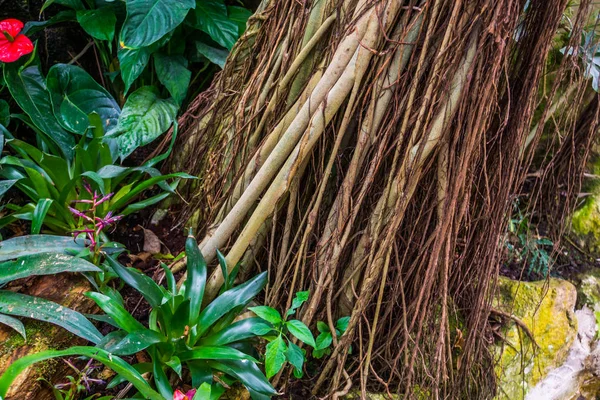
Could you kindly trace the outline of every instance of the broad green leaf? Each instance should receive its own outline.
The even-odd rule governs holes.
[[[237,6],[228,6],[227,9],[228,9],[229,19],[237,24],[238,28],[238,36],[241,36],[245,32],[248,18],[252,15],[252,12],[246,8]]]
[[[157,138],[169,128],[175,119],[178,107],[172,99],[161,99],[158,95],[158,91],[155,87],[145,86],[130,94],[125,104],[122,112],[119,118],[116,130],[119,152],[122,159],[126,158],[130,154],[138,147],[148,144]]]
[[[164,363],[171,368],[179,377],[181,380],[182,374],[182,365],[180,359],[176,356],[172,356],[169,360]]]
[[[111,332],[104,336],[100,342],[96,344],[96,348],[97,347],[112,353],[112,349],[127,336],[127,332],[120,329],[116,324],[112,326],[116,326],[117,330]],[[87,317],[90,318],[88,313]],[[111,321],[113,321],[111,317]]]
[[[140,374],[151,373],[153,369],[153,365],[149,361],[144,363],[139,363],[131,365],[132,368]],[[126,377],[120,374],[116,376],[107,384],[106,389],[111,389],[122,383],[127,381]]]
[[[192,386],[197,387],[204,383],[212,383],[213,379],[213,373],[211,368],[205,360],[188,360],[186,363],[190,372],[192,380]]]
[[[211,62],[217,65],[222,69],[224,68],[227,58],[229,54],[228,50],[216,47],[201,41],[196,41],[195,45],[197,53],[207,59]]]
[[[34,254],[43,253],[61,253],[66,254],[66,250],[71,249],[80,250],[84,248],[84,240],[75,240],[70,237],[47,235],[28,235],[13,238],[6,240],[0,242],[0,261],[3,261]]]
[[[113,346],[105,349],[113,354],[124,356],[125,355],[132,355],[141,351],[155,344],[166,341],[166,339],[162,334],[148,329],[138,331],[127,334],[120,342]]]
[[[339,318],[337,322],[336,323],[336,328],[342,333],[344,333],[346,330],[349,324],[350,320],[350,316],[346,316],[346,317]]]
[[[94,300],[99,307],[109,316],[111,317],[120,328],[128,332],[142,331],[147,329],[139,322],[119,303],[110,297],[96,292],[89,292],[84,295]]]
[[[162,304],[163,293],[159,286],[149,277],[131,268],[127,268],[123,266],[111,256],[107,254],[106,257],[111,267],[114,271],[124,282],[138,291],[149,303],[153,308],[157,308]]]
[[[0,314],[0,325],[5,325],[11,328],[21,335],[26,341],[26,333],[25,328],[22,322],[19,320],[15,318],[11,317],[7,315]]]
[[[192,8],[196,6],[195,0],[127,0],[127,17],[120,33],[120,41],[124,47],[133,48],[138,48],[150,45],[159,40],[169,32],[173,30],[182,23],[188,12]]]
[[[129,90],[134,81],[140,76],[148,64],[152,52],[152,48],[145,47],[138,49],[134,49],[119,47],[117,54],[122,78],[125,85],[125,93],[129,92]]]
[[[23,29],[20,33],[29,36],[33,35],[35,33],[39,32],[48,27],[56,24],[68,21],[76,21],[75,11],[71,10],[62,10],[50,18],[46,20],[42,21],[30,21],[26,22]]]
[[[24,68],[19,68],[13,64],[4,64],[4,70],[5,80],[12,96],[18,104],[29,116],[37,128],[46,134],[50,139],[56,143],[63,153],[68,159],[72,159],[75,141],[72,135],[63,129],[54,116],[50,94],[47,89],[44,79],[38,67],[34,65]]]
[[[0,198],[19,180],[13,179],[11,180],[4,180],[0,181]]]
[[[258,335],[257,332],[262,332],[267,333],[273,331],[273,327],[261,318],[246,318],[232,324],[221,330],[209,336],[200,339],[199,344],[203,345],[218,346],[224,345],[254,337]]]
[[[3,290],[0,290],[0,313],[17,316],[26,317],[51,323],[59,326],[78,336],[97,344],[102,338],[102,334],[98,331],[90,321],[81,314],[73,310],[64,307],[59,304],[43,299]]]
[[[317,336],[315,349],[317,350],[321,350],[327,348],[331,345],[332,341],[332,336],[330,332],[322,332]]]
[[[322,321],[318,321],[317,324],[317,330],[322,333],[330,332],[330,328],[329,328],[328,324]]]
[[[266,271],[248,281],[240,285],[225,292],[214,300],[208,305],[202,311],[198,320],[198,336],[202,336],[213,324],[223,316],[238,307],[245,305],[263,289],[267,282],[267,274]]]
[[[301,378],[303,374],[303,366],[305,358],[301,348],[295,344],[289,341],[288,348],[286,354],[286,358],[294,368],[294,374],[296,378]]]
[[[56,253],[41,253],[24,256],[17,259],[0,263],[0,285],[4,284],[11,281],[31,276],[44,275],[51,275],[66,272],[101,272],[101,270],[93,264],[83,259]]]
[[[9,105],[5,100],[1,99],[0,100],[0,125],[2,125],[7,128],[10,122],[10,112]]]
[[[153,376],[155,385],[159,392],[165,399],[165,400],[173,398],[173,391],[170,384],[169,380],[163,368],[163,365],[157,353],[156,349],[151,348],[149,352],[152,359],[153,365]]]
[[[316,345],[313,336],[309,329],[305,324],[298,320],[291,320],[286,322],[286,326],[290,333],[298,339],[307,344],[313,347],[317,346]]]
[[[266,348],[265,357],[265,363],[266,377],[269,379],[275,375],[280,371],[284,364],[286,360],[286,352],[287,350],[285,342],[281,334],[277,338],[267,344]]]
[[[179,357],[182,362],[185,362],[191,360],[248,360],[254,362],[259,362],[255,359],[253,357],[233,348],[222,346],[200,346],[184,352],[180,353]]]
[[[213,40],[229,50],[233,47],[238,37],[238,28],[237,23],[229,19],[226,5],[223,0],[205,0],[198,2],[195,11],[196,23],[196,27],[209,35]]]
[[[178,339],[182,337],[186,331],[192,325],[189,321],[190,309],[190,301],[188,300],[181,301],[182,296],[174,296],[174,302],[177,306],[171,317],[171,307],[165,304],[161,307],[161,311],[163,311],[163,317],[165,320],[164,325],[168,324],[169,328],[168,335],[172,338]],[[165,315],[164,309],[168,309],[167,314]]]
[[[308,300],[310,292],[308,291],[303,291],[301,292],[297,292],[293,300],[292,305],[290,308],[286,313],[286,317],[292,315],[296,310],[297,309],[302,306],[302,304]]]
[[[191,78],[191,72],[187,67],[187,59],[181,55],[168,55],[161,53],[157,53],[153,54],[156,73],[159,80],[167,89],[178,105],[181,105],[186,97],[187,91]]]
[[[249,307],[249,310],[255,313],[259,317],[273,324],[278,324],[282,322],[282,318],[279,312],[273,308],[268,306],[259,306],[255,307]]]
[[[248,388],[264,395],[274,395],[278,393],[268,381],[255,363],[245,361],[223,360],[221,361],[209,361],[208,365],[215,369],[223,372],[239,380],[242,384]]]
[[[211,387],[210,383],[206,382],[204,382],[196,391],[193,398],[188,400],[207,400],[211,399]]]
[[[187,269],[188,275],[185,288],[185,298],[190,301],[188,321],[192,326],[196,324],[200,315],[201,307],[204,295],[207,273],[207,269],[206,262],[200,251],[196,240],[191,231],[186,240],[185,248],[187,257]]]
[[[117,19],[113,10],[109,7],[102,7],[97,9],[87,10],[79,10],[76,14],[78,22],[81,26],[89,35],[98,40],[113,41]]]
[[[11,364],[5,371],[0,378],[0,399],[5,396],[12,383],[25,369],[34,364],[45,360],[59,357],[78,356],[82,356],[95,359],[125,378],[129,382],[143,395],[143,398],[150,400],[165,400],[160,394],[153,390],[147,381],[130,365],[122,359],[96,347],[78,346],[63,350],[49,350],[40,352],[20,358]]]
[[[49,70],[47,78],[47,86],[51,96],[55,117],[62,126],[72,132],[80,134],[85,134],[90,124],[88,115],[94,112],[100,116],[105,132],[115,127],[121,110],[114,98],[83,69],[74,65],[56,64]]]
[[[312,357],[318,359],[322,358],[325,355],[327,355],[331,353],[331,351],[329,348],[325,348],[323,349],[313,349],[312,353]]]
[[[36,205],[33,214],[31,232],[31,234],[39,234],[43,223],[47,213],[54,200],[45,198],[40,200]]]

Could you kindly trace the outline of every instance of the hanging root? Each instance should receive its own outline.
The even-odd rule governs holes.
[[[187,187],[189,203],[183,217],[204,235],[199,248],[210,263],[217,248],[224,252],[230,268],[243,259],[248,273],[256,267],[270,271],[265,302],[280,309],[289,306],[296,291],[311,290],[311,298],[298,315],[312,327],[318,319],[327,323],[334,333],[332,351],[312,381],[312,392],[340,397],[357,384],[364,398],[370,389],[416,396],[419,390],[436,398],[488,398],[494,395],[495,385],[488,319],[501,252],[499,245],[511,206],[511,196],[520,189],[546,126],[561,115],[561,142],[548,137],[543,176],[556,176],[566,193],[552,204],[557,227],[574,204],[572,200],[598,120],[598,101],[583,95],[587,81],[565,56],[549,92],[539,93],[543,68],[568,0],[531,0],[525,13],[522,0],[362,0],[264,1],[210,91],[200,97],[182,121],[175,167],[202,177],[195,187]],[[214,268],[206,288],[207,297],[215,296],[223,280],[220,268]],[[580,3],[575,28],[580,30],[590,11],[589,0]],[[338,338],[334,328],[337,318],[349,315],[347,331]],[[552,192],[541,178],[536,192],[541,200]],[[459,332],[465,344],[458,349],[454,346]]]

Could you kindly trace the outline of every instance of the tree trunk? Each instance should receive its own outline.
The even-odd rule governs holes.
[[[280,308],[288,307],[296,291],[311,289],[311,299],[299,314],[307,325],[325,320],[333,330],[337,317],[352,316],[345,335],[334,338],[334,349],[313,381],[313,391],[340,396],[356,383],[364,394],[369,387],[413,396],[419,388],[435,397],[488,398],[495,392],[493,361],[487,349],[489,305],[499,267],[500,243],[511,207],[511,195],[519,190],[545,123],[530,132],[543,68],[568,0],[532,0],[524,13],[525,0],[305,0],[264,1],[211,89],[199,97],[183,118],[172,168],[200,176],[197,184],[188,187],[188,203],[182,215],[204,236],[199,247],[210,262],[221,249],[230,268],[243,261],[242,277],[264,268],[270,272],[265,302]],[[579,89],[588,82],[567,70],[572,60],[565,56],[541,114],[541,122],[570,81],[576,81]],[[579,6],[571,45],[577,46],[589,9],[589,0]],[[206,292],[215,295],[223,279],[219,267],[212,273]],[[598,124],[595,118],[590,129],[577,133],[585,147]],[[565,113],[577,116],[583,101],[580,95]],[[464,334],[465,345],[454,346]],[[572,173],[581,174],[580,162]],[[567,198],[577,188],[571,184]]]

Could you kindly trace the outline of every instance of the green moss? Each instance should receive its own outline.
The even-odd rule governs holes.
[[[573,229],[577,234],[586,235],[592,234],[596,239],[600,239],[600,205],[595,196],[590,196],[585,202],[573,215],[572,222]]]
[[[571,283],[557,279],[538,282],[520,282],[501,277],[495,307],[510,313],[523,322],[532,333],[539,348],[538,349],[524,331],[513,321],[508,321],[503,332],[505,339],[504,347],[501,342],[495,349],[497,364],[496,371],[499,378],[499,390],[498,399],[523,399],[528,390],[543,378],[549,370],[561,364],[565,359],[577,332],[577,323],[573,313],[576,297],[576,289]]]
[[[16,332],[10,331],[7,339],[0,343],[0,372],[9,365],[17,354],[21,357],[26,354],[33,354],[50,349],[60,349],[65,348],[72,344],[75,337],[73,335],[66,333],[60,328],[50,324],[39,321],[31,320],[25,321],[26,340]],[[48,379],[55,373],[57,365],[61,362],[57,359],[48,359],[35,364],[26,372],[27,378],[25,381],[27,386],[27,390],[32,390],[32,386],[40,384],[38,378],[43,377]],[[25,354],[17,353],[21,347],[26,347]],[[13,388],[13,390],[22,390],[22,388]]]
[[[17,348],[26,345],[41,347],[40,344],[47,344],[49,338],[47,336],[48,326],[49,325],[35,320],[30,320],[25,323],[25,329],[27,340],[25,339],[15,331],[11,331],[9,338],[0,345],[0,357],[13,352]]]

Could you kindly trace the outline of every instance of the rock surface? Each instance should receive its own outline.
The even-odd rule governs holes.
[[[0,325],[0,375],[14,361],[26,355],[49,349],[59,349],[77,345],[86,344],[85,340],[78,338],[61,328],[50,324],[31,320],[24,320],[27,337],[26,341],[17,333],[6,327]],[[70,274],[61,274],[54,276],[43,276],[29,281],[20,288],[14,286],[23,293],[47,299],[84,313],[90,313],[95,309],[95,303],[82,294],[90,290],[89,284],[84,278]],[[63,379],[67,370],[67,365],[56,360],[51,360],[36,364],[23,372],[14,382],[7,395],[6,400],[53,400],[54,396],[47,384],[42,383],[38,378],[44,378],[52,382],[56,379]]]
[[[529,391],[534,386],[553,369],[561,365],[566,359],[577,332],[577,322],[574,312],[577,295],[576,287],[566,281],[552,278],[548,281],[532,282],[520,282],[501,277],[499,281],[498,293],[495,303],[495,308],[516,318],[527,326],[539,348],[535,345],[524,330],[512,319],[507,319],[503,332],[504,340],[495,347],[497,361],[497,374],[499,378],[497,399],[523,400]]]
[[[592,196],[588,197],[583,205],[574,212],[572,220],[572,229],[582,246],[595,253],[600,252],[600,195],[596,194]]]
[[[534,387],[526,396],[526,400],[551,400],[578,399],[582,396],[581,389],[583,381],[587,380],[589,373],[595,366],[597,358],[592,357],[592,348],[596,332],[596,320],[594,316],[594,312],[585,305],[582,309],[575,312],[577,317],[578,325],[578,334],[570,350],[566,361],[560,366],[549,372],[547,376]]]

